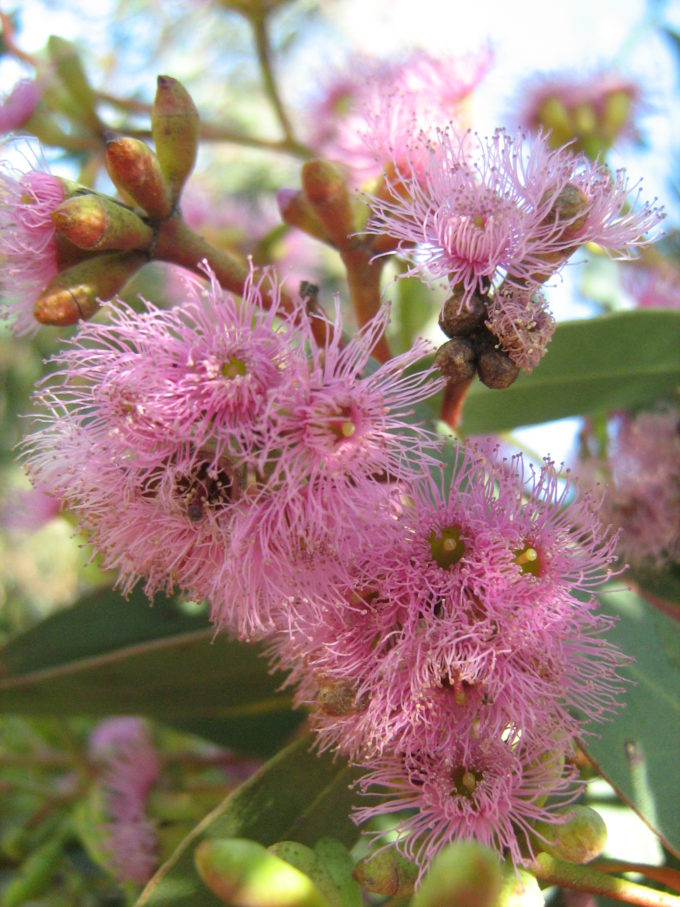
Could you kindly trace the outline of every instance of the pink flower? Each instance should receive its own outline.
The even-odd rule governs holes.
[[[55,362],[56,367],[37,399],[43,404],[36,431],[24,442],[29,474],[74,511],[106,569],[118,569],[118,583],[126,593],[142,578],[148,595],[177,586],[211,602],[214,622],[244,636],[261,635],[290,621],[292,600],[328,599],[333,589],[344,587],[357,552],[370,541],[377,512],[390,512],[398,484],[407,482],[430,465],[434,436],[407,422],[414,405],[442,386],[429,369],[409,376],[404,374],[427,350],[423,343],[368,375],[363,374],[388,314],[384,311],[342,349],[339,312],[323,348],[317,345],[310,328],[294,322],[279,307],[279,285],[271,271],[249,277],[239,303],[213,281],[205,291],[189,283],[186,304],[166,312],[148,303],[140,314],[124,305],[111,306],[109,323],[86,322]],[[265,283],[272,305],[262,306]]]
[[[401,759],[448,760],[465,740],[492,741],[532,740],[531,749],[551,752],[586,732],[588,722],[603,721],[615,711],[623,685],[617,673],[625,658],[602,637],[612,621],[596,613],[596,600],[590,593],[610,577],[615,542],[597,520],[597,498],[573,499],[568,486],[562,486],[551,463],[536,472],[522,468],[520,459],[499,463],[491,450],[468,448],[456,452],[451,479],[412,483],[409,502],[390,516],[376,513],[371,544],[355,555],[344,592],[339,585],[326,599],[292,605],[294,617],[271,642],[271,652],[280,667],[291,670],[290,684],[298,686],[297,701],[310,707],[321,747],[337,746],[363,766],[394,765]],[[509,819],[498,829],[490,820],[483,838],[500,849],[508,844]],[[455,818],[440,842],[475,833],[457,832]],[[550,783],[560,790],[568,785],[561,768]],[[523,748],[511,745],[513,760]],[[524,770],[518,763],[519,785]]]
[[[633,297],[637,306],[643,308],[663,308],[680,309],[680,270],[668,260],[661,259],[657,262],[648,263],[643,262],[622,266],[622,281],[624,289]]]
[[[0,525],[9,531],[22,532],[36,532],[60,514],[61,507],[58,500],[39,486],[31,489],[15,490],[8,498],[0,509]]]
[[[590,485],[595,478],[605,482],[603,516],[620,529],[618,548],[620,556],[634,568],[659,567],[676,562],[680,557],[680,438],[677,412],[667,409],[654,412],[641,412],[635,417],[625,414],[616,417],[611,428],[612,434],[607,461],[597,460],[586,461],[580,472],[582,484]]]
[[[20,336],[34,332],[39,327],[33,316],[33,308],[41,292],[58,271],[57,252],[51,214],[65,198],[64,188],[60,180],[50,174],[34,170],[15,178],[6,170],[0,173],[0,256],[3,260],[3,273],[0,282],[0,315],[11,323],[16,334]]]
[[[226,575],[216,576],[214,620],[247,636],[260,635],[276,626],[291,625],[294,609],[307,607],[310,600],[324,603],[352,582],[353,571],[364,547],[373,544],[377,526],[390,517],[398,491],[435,462],[431,454],[437,438],[409,421],[414,406],[442,386],[431,370],[405,374],[430,348],[418,341],[410,351],[371,371],[368,367],[371,352],[389,314],[385,308],[343,346],[339,307],[330,326],[325,347],[318,347],[310,330],[304,347],[309,350],[304,373],[273,388],[268,398],[267,421],[269,442],[261,442],[257,470],[267,480],[257,493],[244,497],[232,527],[231,555],[225,563]]]
[[[41,97],[41,91],[34,80],[25,79],[18,82],[0,106],[0,134],[5,134],[21,128],[32,115]]]
[[[563,770],[563,745],[554,740],[550,748],[542,740],[537,743],[529,737],[492,739],[469,734],[458,739],[449,751],[440,754],[418,751],[387,755],[373,763],[369,771],[358,783],[362,792],[378,798],[376,804],[355,809],[354,820],[363,823],[377,816],[397,814],[397,845],[407,857],[416,861],[423,872],[438,852],[450,842],[473,839],[509,857],[514,864],[529,863],[534,851],[531,836],[535,821],[555,821],[554,808],[572,802],[580,792],[574,785],[574,772]],[[551,805],[545,805],[546,794],[552,798]]]
[[[146,814],[146,802],[149,793],[157,781],[160,773],[160,761],[142,719],[123,717],[103,720],[93,731],[90,741],[90,751],[103,768],[101,783],[104,790],[107,819],[103,829],[113,871],[121,882],[131,881],[142,885],[150,878],[158,864],[158,843],[154,824]]]
[[[522,291],[512,287],[500,287],[488,305],[488,314],[486,325],[498,341],[501,348],[515,364],[529,373],[536,367],[545,353],[556,326],[556,322],[548,309],[545,296],[534,288]]]
[[[327,87],[326,94],[311,112],[312,135],[309,143],[319,153],[347,164],[359,183],[378,176],[389,161],[396,160],[400,167],[412,162],[410,149],[414,139],[422,132],[432,136],[434,128],[454,120],[462,125],[465,115],[463,102],[470,95],[490,66],[489,52],[455,58],[437,59],[420,50],[415,50],[402,59],[383,61],[362,57],[351,59],[345,69]]]
[[[647,204],[635,212],[630,196],[638,187],[629,188],[622,171],[612,178],[608,171],[564,149],[551,152],[541,135],[527,148],[521,135],[512,138],[501,131],[485,141],[468,133],[461,138],[448,128],[438,132],[436,141],[427,146],[428,162],[423,174],[387,183],[391,198],[366,197],[373,212],[364,231],[370,234],[388,234],[398,240],[397,252],[411,265],[404,273],[447,283],[461,295],[463,306],[475,291],[483,294],[501,281],[520,290],[544,281],[583,243],[594,242],[623,256],[631,253],[633,247],[644,242],[643,234],[659,222],[663,212]]]
[[[272,467],[277,480],[294,494],[301,485],[340,496],[376,482],[408,481],[434,463],[432,452],[437,437],[409,421],[414,405],[442,389],[443,381],[431,368],[408,374],[407,370],[432,350],[430,344],[419,339],[408,352],[390,360],[375,370],[367,369],[371,353],[389,318],[389,310],[386,306],[343,346],[339,304],[336,300],[335,320],[329,323],[328,340],[323,348],[316,345],[310,331],[308,339],[311,353],[306,379],[296,383],[287,383],[273,393],[270,406],[271,429],[280,453]]]

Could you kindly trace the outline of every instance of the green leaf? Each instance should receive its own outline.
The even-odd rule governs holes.
[[[635,657],[635,661],[625,672],[636,683],[628,688],[625,697],[626,706],[613,721],[597,728],[598,737],[589,738],[585,744],[587,754],[617,791],[661,838],[670,850],[680,854],[680,760],[678,756],[678,729],[680,725],[680,623],[651,607],[636,594],[630,591],[604,593],[600,595],[604,610],[619,615],[618,623],[607,636],[626,653]]]
[[[347,846],[351,846],[358,836],[358,830],[348,817],[353,797],[349,786],[357,776],[357,772],[327,753],[320,755],[310,752],[311,736],[307,735],[300,738],[265,764],[258,772],[229,796],[190,833],[145,887],[135,907],[155,907],[190,904],[194,907],[215,907],[221,902],[204,887],[194,867],[193,852],[198,843],[207,838],[249,838],[267,846],[281,840],[293,840],[311,846],[325,834],[330,834]]]
[[[282,677],[272,676],[258,646],[231,641],[225,634],[216,635],[205,614],[187,614],[173,601],[157,595],[152,608],[142,593],[134,593],[127,602],[112,592],[101,593],[50,617],[9,643],[0,653],[0,712],[37,715],[81,715],[140,714],[163,720],[235,748],[264,755],[275,751],[304,717],[291,711],[291,697],[276,693]]]
[[[441,299],[425,284],[417,278],[403,278],[396,282],[395,291],[395,297],[391,314],[391,321],[390,342],[395,352],[400,353],[410,349],[427,324],[436,317],[441,307]]]
[[[464,406],[461,430],[464,435],[492,433],[576,415],[632,407],[674,392],[680,381],[680,311],[647,309],[608,315],[597,318],[560,324],[540,365],[529,375],[523,375],[507,390],[489,390],[476,379],[468,393]]]
[[[680,620],[680,564],[672,564],[666,570],[644,569],[636,569],[626,576],[635,583],[641,596],[651,603],[676,619]]]

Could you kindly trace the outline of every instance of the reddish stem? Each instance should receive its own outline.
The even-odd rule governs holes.
[[[450,383],[445,386],[443,397],[440,418],[445,422],[455,431],[458,427],[461,421],[464,402],[468,390],[474,379],[453,384]]]
[[[177,215],[159,222],[156,239],[150,258],[180,265],[201,275],[200,265],[205,259],[223,288],[234,293],[241,294],[250,269],[244,261],[231,254],[213,246],[192,230]],[[325,321],[318,318],[311,318],[311,329],[317,342],[323,346],[326,340],[327,328]],[[282,291],[280,295],[282,309],[289,314],[296,314],[296,307],[289,295]],[[271,305],[273,301],[265,292],[263,296],[264,305]]]
[[[347,277],[351,296],[359,326],[362,327],[370,321],[379,310],[381,305],[380,284],[383,263],[381,259],[371,260],[371,252],[361,245],[350,248],[340,251],[342,259],[347,271]],[[383,333],[378,340],[372,354],[381,364],[393,357],[388,343]]]

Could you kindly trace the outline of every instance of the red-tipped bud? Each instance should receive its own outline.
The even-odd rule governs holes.
[[[56,208],[51,217],[56,231],[81,249],[96,251],[105,250],[123,251],[148,248],[153,238],[153,232],[150,226],[142,221],[140,217],[129,209],[105,197],[90,193],[68,199]]]
[[[302,170],[302,183],[305,196],[325,230],[332,243],[341,251],[356,245],[357,241],[353,234],[358,228],[358,220],[346,181],[339,169],[330,162],[322,160],[314,160],[304,163]]]
[[[194,860],[199,875],[212,892],[233,907],[329,907],[328,902],[309,877],[290,864],[271,853],[261,844],[246,839],[209,839],[201,842],[194,853]]]
[[[171,213],[172,207],[171,192],[164,180],[159,161],[151,149],[142,141],[129,137],[118,137],[108,140],[106,150],[106,165],[110,178],[118,190],[128,196],[152,218],[158,219],[166,217]]]
[[[406,859],[394,848],[381,850],[373,856],[360,860],[354,868],[354,877],[361,887],[367,891],[389,897],[407,897],[413,893],[418,873],[418,867]]]
[[[563,824],[537,823],[536,830],[540,838],[536,842],[540,848],[552,856],[573,863],[582,864],[595,859],[603,850],[607,841],[607,830],[604,819],[591,807],[577,805],[561,811],[569,819]]]
[[[199,126],[199,114],[189,94],[180,82],[168,76],[160,75],[157,81],[157,91],[151,117],[151,129],[161,170],[169,187],[173,202],[177,201],[185,183],[194,168],[198,148]]]
[[[330,244],[331,242],[329,235],[306,196],[303,192],[291,189],[280,189],[277,194],[277,201],[282,219],[285,223],[295,227],[323,242]]]
[[[147,260],[145,256],[133,252],[96,255],[66,269],[53,278],[36,302],[34,313],[36,320],[42,324],[60,326],[71,325],[90,318],[98,309],[99,301],[111,299],[125,283]]]
[[[74,44],[54,35],[48,39],[48,52],[52,63],[61,82],[67,90],[74,109],[73,113],[80,122],[94,132],[101,132],[102,125],[96,112],[96,96],[90,84],[86,73]]]

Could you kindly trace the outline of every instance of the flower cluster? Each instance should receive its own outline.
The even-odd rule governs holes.
[[[605,719],[616,707],[620,654],[601,637],[611,622],[596,614],[593,590],[608,578],[615,544],[599,523],[592,495],[573,500],[550,462],[536,473],[483,447],[456,447],[445,468],[434,456],[434,438],[412,421],[413,407],[443,384],[430,372],[411,369],[428,349],[424,342],[377,368],[368,360],[389,316],[385,308],[346,342],[339,311],[325,325],[326,342],[317,342],[302,304],[284,309],[275,274],[251,271],[241,300],[223,292],[209,271],[209,284],[189,278],[185,303],[173,309],[109,307],[107,323],[86,322],[56,359],[54,372],[39,392],[44,421],[24,443],[31,477],[75,512],[106,568],[116,568],[124,592],[142,579],[149,594],[176,586],[210,603],[213,623],[245,638],[265,638],[274,662],[288,672],[299,703],[311,707],[320,747],[336,747],[367,770],[360,787],[369,795],[381,790],[380,802],[357,810],[357,821],[418,806],[418,814],[400,822],[401,847],[424,868],[444,844],[462,838],[477,838],[521,864],[531,852],[531,824],[554,819],[554,803],[569,802],[578,791],[566,760],[585,723]]]
[[[143,720],[133,717],[121,717],[104,720],[97,725],[90,737],[89,745],[90,753],[102,767],[101,783],[104,793],[104,807],[105,819],[103,827],[105,846],[110,855],[113,869],[120,880],[143,884],[150,878],[158,864],[158,844],[156,830],[146,811],[147,797],[160,776],[160,761]]]
[[[251,273],[241,300],[224,293],[213,277],[207,290],[197,279],[188,281],[186,304],[166,312],[149,304],[141,314],[122,304],[110,309],[108,323],[86,323],[56,361],[55,374],[40,392],[44,424],[26,441],[29,475],[76,513],[107,568],[118,569],[121,588],[127,592],[142,577],[148,594],[177,586],[211,602],[214,622],[244,636],[255,636],[288,619],[292,599],[343,578],[356,553],[371,542],[373,514],[392,508],[395,488],[421,474],[433,460],[429,433],[407,423],[412,407],[441,386],[430,371],[404,373],[430,349],[424,342],[365,376],[371,351],[386,324],[386,308],[343,347],[341,318],[326,323],[326,344],[317,344],[302,306],[287,316],[281,304],[279,283],[271,272]]]
[[[298,688],[297,700],[311,708],[322,747],[338,747],[368,770],[360,785],[363,792],[379,794],[378,803],[357,809],[357,820],[417,808],[418,812],[398,821],[399,845],[425,869],[438,850],[453,839],[476,838],[520,863],[533,851],[529,835],[535,820],[554,821],[554,803],[571,801],[577,790],[565,761],[588,720],[605,720],[615,709],[621,683],[616,674],[621,654],[601,637],[612,621],[597,614],[593,590],[608,579],[616,542],[602,527],[597,516],[598,498],[588,495],[574,499],[549,462],[539,472],[525,471],[520,459],[500,462],[494,452],[469,447],[454,454],[453,474],[413,484],[411,495],[389,521],[374,519],[374,539],[341,598],[311,603],[286,630],[271,640],[271,652]]]
[[[662,217],[661,209],[649,204],[636,207],[639,188],[630,187],[622,170],[613,175],[607,169],[565,149],[551,150],[545,137],[540,135],[529,146],[522,135],[511,136],[501,130],[485,140],[469,132],[461,136],[452,128],[439,130],[434,138],[423,137],[410,155],[417,158],[419,167],[401,168],[395,158],[396,175],[387,181],[385,192],[365,198],[372,211],[364,232],[393,237],[392,249],[409,264],[403,275],[441,283],[453,292],[459,313],[471,310],[477,297],[489,308],[487,326],[497,343],[517,365],[529,371],[539,361],[552,334],[552,320],[540,295],[540,286],[558,271],[581,245],[592,242],[621,257],[629,256]]]
[[[641,412],[635,416],[623,413],[615,417],[611,426],[612,436],[607,459],[592,457],[579,466],[579,481],[586,486],[600,480],[605,483],[603,517],[620,529],[618,549],[621,558],[635,568],[656,567],[673,564],[680,558],[680,425],[677,413],[669,408],[653,412]]]
[[[311,133],[310,144],[317,152],[347,165],[359,183],[379,176],[387,164],[395,160],[403,168],[412,153],[413,139],[419,134],[432,136],[435,128],[453,122],[462,132],[467,126],[466,102],[487,71],[491,60],[488,52],[444,59],[435,58],[423,51],[413,51],[404,57],[383,61],[362,57],[352,59],[328,85],[323,96],[310,111]]]

